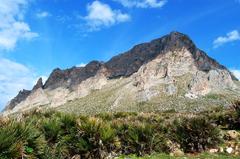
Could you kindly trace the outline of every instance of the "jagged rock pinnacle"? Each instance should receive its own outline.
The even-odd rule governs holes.
[[[33,88],[33,90],[36,90],[40,88],[43,88],[43,85],[42,78],[39,78],[36,84]]]

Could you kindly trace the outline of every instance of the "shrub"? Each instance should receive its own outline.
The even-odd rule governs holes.
[[[142,156],[146,154],[149,154],[153,152],[162,152],[166,151],[166,142],[163,135],[162,136],[161,132],[157,132],[154,130],[156,130],[154,126],[150,124],[140,123],[142,124],[136,124],[136,123],[131,125],[125,124],[124,124],[118,128],[120,129],[117,130],[122,142],[122,149],[124,154],[137,154],[138,156]]]
[[[209,117],[210,121],[211,120],[218,125],[219,125],[225,128],[226,129],[236,129],[240,130],[240,101],[236,101],[231,104],[230,109],[212,113],[211,114]]]
[[[176,126],[175,132],[172,133],[176,135],[175,138],[179,144],[180,144],[182,149],[186,152],[200,152],[209,148],[211,148],[217,146],[220,142],[221,144],[220,130],[215,126],[205,119],[207,118],[200,117],[196,117],[198,118],[185,118],[181,121],[179,122],[175,122]]]
[[[20,124],[13,122],[10,123],[5,125],[1,125],[0,132],[0,157],[3,158],[16,158],[21,157],[23,149],[24,149],[24,144],[22,141],[23,136],[24,138],[23,132],[25,131],[23,127]]]
[[[39,113],[40,112],[29,113],[21,119],[21,123],[13,120],[0,121],[0,158],[6,159],[13,158],[22,158],[57,159],[71,158],[75,155],[79,155],[83,158],[94,158],[98,159],[107,157],[109,153],[115,152],[117,154],[136,154],[140,156],[157,152],[170,153],[172,143],[179,143],[185,152],[199,152],[215,146],[221,142],[219,131],[211,122],[221,118],[224,122],[229,123],[230,119],[235,121],[237,113],[227,112],[229,120],[225,120],[223,112],[217,112],[218,114],[214,116],[209,116],[208,120],[202,117],[194,118],[183,118],[180,116],[173,124],[171,120],[165,120],[162,113],[140,113],[142,114],[130,113],[103,114],[92,116],[78,116],[60,113],[51,112]]]
[[[60,115],[59,119],[59,123],[62,131],[61,133],[66,134],[72,133],[70,132],[75,130],[72,129],[76,129],[77,125],[77,117],[75,115],[71,115],[68,114],[64,115]]]
[[[134,112],[118,112],[114,114],[114,118],[125,118],[131,116],[135,116],[138,114]]]
[[[61,130],[61,126],[59,120],[60,119],[54,118],[50,119],[45,119],[42,124],[42,130],[45,136],[46,140],[48,140],[48,142],[53,143],[57,142],[57,139],[59,134]]]
[[[46,144],[45,140],[39,131],[35,128],[29,122],[27,125],[20,123],[12,121],[12,122],[0,126],[0,158],[13,158],[28,157],[30,158],[34,156],[38,157],[42,155],[44,152],[44,148]]]
[[[108,121],[113,120],[113,115],[110,113],[101,113],[95,116],[98,117],[102,119],[103,120],[104,120]]]
[[[109,124],[102,121],[101,119],[93,117],[88,118],[90,119],[85,120],[80,123],[80,129],[81,133],[80,136],[79,141],[77,145],[82,155],[83,153],[86,158],[86,156],[94,158],[103,158],[107,156],[105,155],[113,150],[114,150],[114,146],[115,132]]]
[[[46,142],[45,138],[40,130],[35,127],[30,123],[26,126],[26,130],[27,130],[25,134],[26,139],[25,152],[29,155],[30,155],[34,156],[39,157],[43,155],[46,147],[47,146],[47,142]]]
[[[240,130],[240,101],[236,101],[232,104],[231,108],[232,107],[234,112],[232,114],[232,118],[230,119],[229,126],[230,129],[236,129]]]
[[[240,101],[236,101],[234,102],[233,102],[232,106],[233,108],[236,112],[239,118],[240,116]]]

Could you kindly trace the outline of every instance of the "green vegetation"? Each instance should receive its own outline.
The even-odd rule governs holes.
[[[182,119],[180,123],[176,123],[176,128],[175,133],[177,141],[181,146],[185,152],[198,152],[205,151],[209,148],[211,148],[220,143],[221,143],[220,130],[213,125],[208,122],[207,119],[202,117],[203,118],[194,118],[190,120],[186,118]]]
[[[199,113],[179,113],[172,111],[149,113],[120,112],[118,113],[102,113],[90,116],[68,114],[59,112],[50,111],[44,112],[34,111],[27,113],[21,115],[23,116],[9,119],[5,118],[0,118],[0,158],[3,159],[27,158],[32,159],[36,158],[45,159],[60,159],[76,157],[87,158],[94,158],[98,159],[105,158],[110,156],[115,157],[125,158],[123,155],[127,156],[126,158],[135,158],[142,157],[143,159],[148,158],[174,158],[172,156],[179,158],[192,158],[196,157],[201,158],[235,158],[234,153],[231,157],[223,152],[220,154],[215,154],[201,153],[220,146],[227,145],[224,135],[227,129],[232,129],[239,130],[240,112],[240,102],[235,102],[230,109],[219,108]],[[239,138],[237,138],[234,144],[239,144]]]
[[[122,156],[118,158],[121,159],[127,159],[125,158],[130,159],[239,159],[239,156],[233,156],[225,154],[212,154],[206,153],[202,153],[200,154],[193,154],[185,155],[180,157],[180,156],[178,157],[170,156],[167,154],[154,154],[149,156],[139,157],[135,155],[127,156]]]

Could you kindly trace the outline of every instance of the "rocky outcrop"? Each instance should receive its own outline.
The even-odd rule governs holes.
[[[13,109],[13,108],[21,102],[23,101],[30,95],[31,91],[25,90],[23,88],[23,90],[19,92],[17,96],[10,101],[5,108],[4,111]]]
[[[211,58],[205,53],[197,48],[193,42],[188,36],[178,32],[173,32],[159,39],[154,40],[148,43],[140,44],[134,47],[129,51],[123,54],[114,57],[109,61],[105,64],[108,69],[109,74],[109,78],[114,78],[124,76],[129,76],[138,71],[139,68],[144,64],[154,59],[158,56],[169,52],[178,51],[182,50],[184,48],[190,52],[191,52],[193,58],[195,63],[199,70],[206,71],[213,69],[227,69],[221,65]],[[235,77],[232,78],[236,79]]]
[[[53,71],[50,75],[48,79],[44,85],[44,89],[54,89],[59,87],[72,88],[83,81],[87,79],[96,75],[99,70],[103,67],[103,63],[96,61],[92,61],[84,67],[74,67],[70,69],[62,70],[58,68]]]
[[[62,70],[58,68],[53,71],[44,86],[44,89],[51,88],[49,89],[54,89],[58,87],[67,87],[65,88],[73,87],[85,80],[96,75],[98,71],[102,68],[106,68],[106,76],[110,79],[121,77],[128,77],[139,70],[142,65],[147,63],[153,60],[158,56],[172,51],[179,52],[183,49],[187,50],[191,53],[195,63],[199,70],[204,71],[208,71],[212,69],[227,69],[218,63],[213,59],[208,56],[203,51],[199,50],[188,36],[178,32],[173,32],[163,37],[152,41],[147,43],[140,44],[134,47],[129,51],[114,57],[105,63],[97,61],[93,61],[84,67],[74,67],[70,69]],[[231,77],[235,80],[237,79],[234,76]]]
[[[38,89],[42,89],[43,87],[43,85],[42,78],[39,78],[36,84],[33,88],[32,91],[34,91]]]
[[[100,89],[109,83],[116,82],[120,77],[129,79],[131,86],[125,89],[132,89],[132,92],[136,93],[137,100],[142,101],[150,100],[152,97],[157,96],[163,93],[170,95],[178,94],[183,89],[186,94],[185,97],[193,98],[197,98],[198,95],[204,95],[213,90],[229,88],[234,88],[235,86],[233,80],[238,80],[226,68],[210,57],[204,52],[196,47],[192,40],[188,36],[178,32],[173,32],[165,36],[147,43],[140,44],[134,47],[130,50],[114,57],[105,63],[97,61],[92,61],[84,67],[75,67],[64,70],[57,68],[51,73],[45,84],[42,83],[41,77],[31,91],[23,91],[10,102],[6,108],[6,110],[12,110],[17,106],[19,108],[31,105],[38,105],[49,104],[52,106],[57,106],[71,100],[85,96],[89,94],[94,90]],[[189,79],[184,79],[185,84],[179,88],[179,83],[184,81],[179,81],[178,77],[186,76],[187,74]],[[161,93],[154,88],[160,84],[164,85]],[[124,93],[122,96],[115,101],[115,108],[121,99],[124,99]],[[42,99],[38,97],[42,95]]]
[[[215,90],[219,90],[223,89],[232,88],[236,87],[233,81],[232,80],[231,74],[226,70],[218,69],[214,70],[211,70],[207,73],[199,71],[197,71],[194,77],[190,83],[189,86],[190,92],[197,95],[205,95],[209,93],[210,91]]]

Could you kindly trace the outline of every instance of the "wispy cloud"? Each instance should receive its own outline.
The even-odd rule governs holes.
[[[77,67],[85,67],[87,65],[85,63],[81,63],[77,65],[75,66]]]
[[[167,2],[167,0],[113,0],[116,1],[122,4],[123,6],[131,8],[131,7],[142,8],[160,8],[164,6]]]
[[[103,3],[99,1],[95,1],[92,3],[87,5],[87,12],[88,12],[87,16],[84,17],[84,21],[85,19],[88,27],[89,27],[89,31],[96,31],[101,29],[105,27],[109,27],[119,23],[125,22],[130,20],[130,15],[123,13],[119,10],[115,10],[111,8],[108,4]]]
[[[0,0],[0,21],[1,19],[0,26],[0,49],[9,50],[14,49],[17,42],[22,39],[29,40],[33,38],[38,36],[38,34],[34,32],[32,32],[29,26],[24,20],[24,14],[28,5],[28,0]]]
[[[213,43],[213,47],[216,48],[227,43],[235,41],[240,40],[240,33],[236,30],[234,30],[226,34],[226,36],[221,36],[215,39]]]
[[[235,76],[235,77],[239,79],[240,81],[240,70],[236,69],[232,69],[230,70]]]
[[[42,11],[37,13],[36,12],[36,17],[40,19],[45,18],[50,16],[52,15],[48,12],[46,11]]]
[[[36,81],[36,77],[33,71],[28,67],[19,63],[4,58],[0,58],[0,104],[0,109],[12,98],[17,95],[18,92],[23,89],[31,89],[33,85],[34,85]]]

